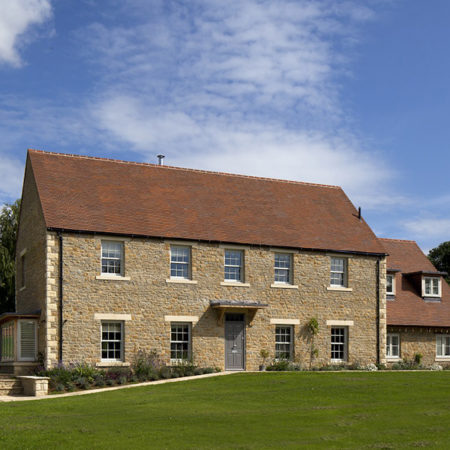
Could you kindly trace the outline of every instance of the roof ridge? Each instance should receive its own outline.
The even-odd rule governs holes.
[[[28,152],[62,156],[74,158],[96,160],[131,165],[153,167],[172,170],[187,171],[199,173],[213,174],[217,175],[241,178],[245,178],[265,181],[304,185],[309,186],[336,189],[341,189],[341,187],[336,185],[331,185],[316,183],[291,180],[282,179],[267,177],[262,177],[250,175],[236,174],[225,172],[214,171],[199,169],[186,168],[167,165],[161,165],[153,163],[128,161],[124,160],[92,156],[57,152],[53,152],[29,148]]]
[[[416,244],[418,243],[414,240],[398,239],[390,238],[386,238],[378,237],[379,240],[391,241],[402,242],[414,243]]]

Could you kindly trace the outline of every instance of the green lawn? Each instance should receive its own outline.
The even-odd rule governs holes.
[[[30,402],[0,403],[0,448],[6,448],[199,448],[279,448],[283,447],[370,448],[408,448],[417,447],[450,448],[450,371],[444,372],[346,373],[285,373],[241,374],[129,389],[90,395]]]

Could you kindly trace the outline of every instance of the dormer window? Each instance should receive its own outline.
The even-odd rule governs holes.
[[[423,277],[422,284],[422,295],[425,297],[440,297],[441,295],[441,282],[440,278],[436,277]]]
[[[395,295],[395,275],[393,274],[387,274],[386,279],[386,293],[389,295]]]

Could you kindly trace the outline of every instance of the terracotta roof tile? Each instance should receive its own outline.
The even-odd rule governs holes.
[[[31,163],[43,209],[45,221],[48,228],[121,234],[286,247],[376,253],[384,253],[384,249],[365,221],[358,219],[356,210],[340,187],[180,168],[73,155],[60,154],[29,150],[28,156]]]
[[[420,290],[414,284],[410,276],[404,275],[408,273],[424,271],[436,272],[437,270],[414,241],[387,239],[380,238],[380,241],[388,253],[387,262],[388,269],[400,269],[400,272],[395,274],[396,280],[396,291],[395,300],[387,302],[387,325],[427,326],[446,327],[450,326],[450,286],[441,276],[442,297],[440,302],[427,302],[422,299]]]

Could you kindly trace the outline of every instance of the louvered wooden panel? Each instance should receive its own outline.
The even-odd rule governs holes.
[[[22,360],[35,360],[35,350],[36,346],[35,337],[36,337],[35,328],[36,324],[32,321],[20,321],[20,356]]]

